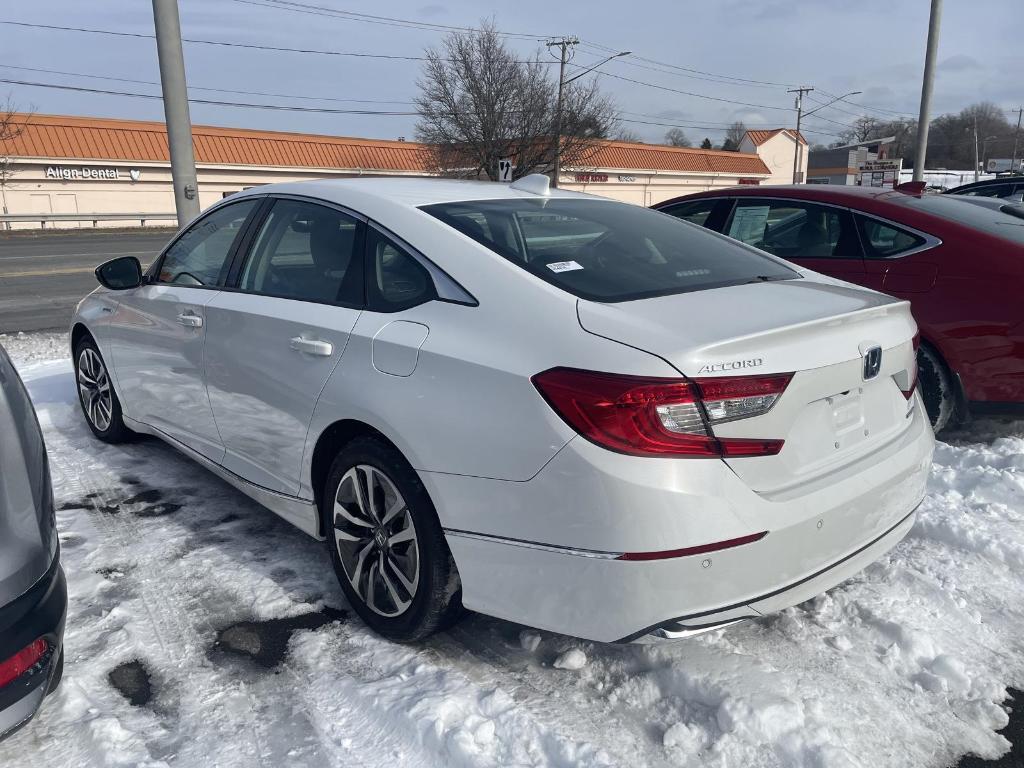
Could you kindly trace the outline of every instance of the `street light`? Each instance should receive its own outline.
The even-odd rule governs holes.
[[[567,48],[579,42],[574,38],[563,38],[562,40],[548,43],[549,47],[557,45],[561,49],[559,82],[556,111],[555,150],[554,169],[552,185],[558,188],[561,168],[561,149],[562,127],[563,94],[564,86],[593,71],[613,59],[630,55],[632,51],[625,51],[613,54],[581,72],[568,79],[565,79],[565,68],[567,61]]]
[[[804,93],[810,92],[815,89],[808,87],[802,87],[788,92],[797,92],[796,107],[798,113],[795,139],[793,181],[794,184],[799,183],[801,163],[801,149],[800,132],[801,122],[803,114],[802,109],[802,101]],[[809,116],[839,101],[844,100],[849,97],[863,93],[859,91],[854,91],[834,98],[831,100],[806,113]]]

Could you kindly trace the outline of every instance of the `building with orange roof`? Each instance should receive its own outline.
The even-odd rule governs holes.
[[[174,212],[166,128],[162,122],[47,115],[23,115],[21,135],[0,146],[0,157],[8,158],[9,177],[0,184],[0,199],[7,214],[130,214],[134,217]],[[201,208],[205,208],[225,196],[255,185],[315,178],[375,175],[432,176],[429,147],[420,143],[204,126],[192,126]],[[763,183],[773,175],[758,153],[729,152],[610,141],[601,145],[587,161],[587,167],[562,169],[561,186],[648,206],[677,195],[744,183]],[[20,225],[39,227],[38,221]],[[81,224],[94,225],[87,217]],[[104,223],[124,225],[129,221]]]
[[[786,128],[761,130],[747,130],[739,145],[739,151],[757,154],[769,169],[771,174],[766,184],[793,184],[795,155],[799,153],[800,181],[806,179],[809,153],[806,139],[794,129]]]

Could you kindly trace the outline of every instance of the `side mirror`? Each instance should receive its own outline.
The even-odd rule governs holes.
[[[142,270],[139,260],[133,256],[124,256],[105,262],[96,268],[95,273],[97,279],[101,285],[111,290],[125,290],[137,287],[142,284]]]

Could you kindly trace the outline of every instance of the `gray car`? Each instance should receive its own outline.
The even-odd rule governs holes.
[[[66,581],[60,564],[50,475],[43,437],[29,395],[5,351],[0,346],[0,739],[6,736],[28,721],[37,711],[46,695],[54,690],[60,681],[63,665],[63,635],[67,603]]]

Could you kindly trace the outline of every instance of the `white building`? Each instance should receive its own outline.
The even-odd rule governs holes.
[[[769,170],[770,174],[767,184],[791,184],[795,180],[793,175],[795,155],[799,151],[800,182],[806,179],[808,164],[808,148],[806,139],[794,130],[786,128],[778,128],[769,130],[747,130],[739,145],[739,151],[756,154],[765,164]]]

